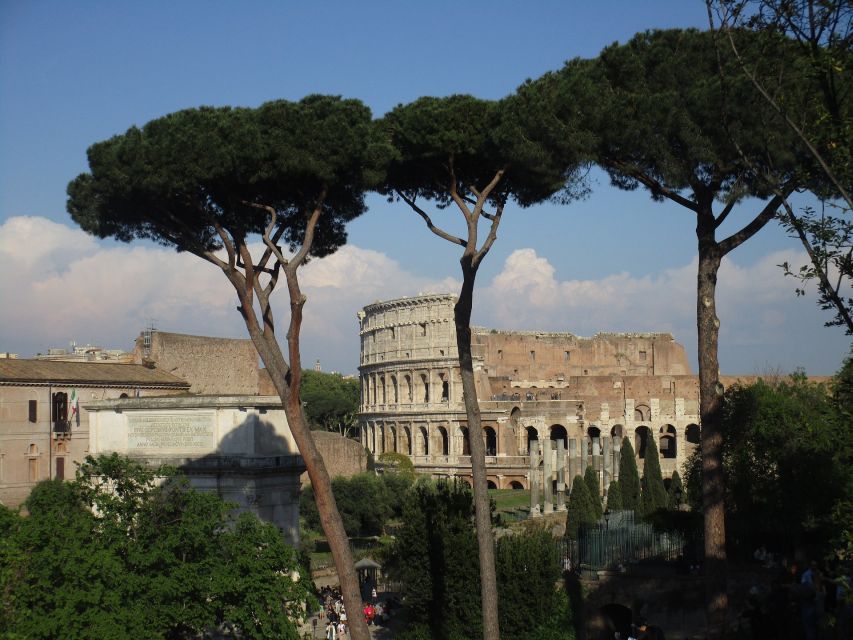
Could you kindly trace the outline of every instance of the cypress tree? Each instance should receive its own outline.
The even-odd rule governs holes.
[[[666,490],[663,481],[661,472],[658,448],[654,438],[651,434],[647,440],[646,449],[644,471],[642,485],[642,512],[643,516],[649,516],[658,510],[666,508],[668,502]]]
[[[594,508],[592,504],[588,489],[583,477],[579,474],[574,477],[568,506],[566,534],[568,538],[577,539],[578,535],[578,531],[581,523],[592,523],[596,521],[594,514]]]
[[[627,436],[623,439],[620,456],[620,465],[618,481],[620,488],[623,509],[639,512],[640,506],[640,484],[635,457],[634,451],[629,438]]]
[[[585,471],[584,478],[585,483],[589,492],[591,506],[595,515],[595,520],[597,521],[603,516],[603,511],[599,485],[599,480],[598,473],[594,470],[592,466],[588,466]]]
[[[611,512],[614,511],[622,510],[623,508],[621,489],[617,480],[613,480],[610,484],[607,496],[607,507]]]
[[[681,492],[681,501],[685,499],[683,485],[679,474],[677,470],[675,470],[672,476],[670,486],[668,492],[668,505],[671,510],[676,510],[680,507],[679,500],[676,496]]]

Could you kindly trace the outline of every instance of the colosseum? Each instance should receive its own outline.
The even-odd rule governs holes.
[[[656,440],[665,478],[681,466],[699,442],[698,380],[691,372],[684,348],[669,333],[600,333],[588,338],[566,333],[502,330],[474,327],[472,336],[475,376],[482,418],[489,488],[529,488],[530,453],[545,450],[544,443],[549,441],[552,457],[545,469],[567,471],[567,481],[590,465],[598,472],[602,492],[617,475],[622,437],[631,437],[641,471],[650,437]],[[396,299],[367,305],[358,315],[360,328],[361,442],[377,457],[384,452],[397,452],[409,455],[418,472],[438,477],[456,477],[471,482],[467,424],[457,354],[453,312],[456,296],[445,294]]]

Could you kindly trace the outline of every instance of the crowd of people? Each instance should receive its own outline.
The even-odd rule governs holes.
[[[322,588],[318,594],[321,605],[317,620],[323,628],[325,640],[345,640],[349,631],[347,612],[339,588],[326,586]],[[395,598],[385,597],[380,597],[375,587],[369,587],[364,595],[363,607],[361,612],[368,626],[386,625],[399,606],[399,602]],[[318,630],[315,628],[315,637]]]

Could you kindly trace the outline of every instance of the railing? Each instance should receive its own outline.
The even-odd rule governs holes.
[[[609,523],[600,523],[581,525],[577,540],[563,539],[559,541],[560,554],[566,566],[596,570],[648,560],[673,561],[684,556],[688,541],[682,533],[667,531],[656,531],[650,523],[634,523],[633,512],[617,512],[620,520],[614,525],[612,515]]]

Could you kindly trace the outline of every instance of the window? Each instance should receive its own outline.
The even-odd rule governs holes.
[[[67,394],[63,392],[57,392],[53,394],[53,421],[59,423],[63,423],[67,421]]]
[[[640,351],[639,354],[639,358],[641,362],[643,362],[647,360],[647,352],[645,351]]]
[[[426,336],[427,334],[427,324],[425,323],[421,323],[420,328],[421,326],[421,334],[422,336]]]
[[[530,353],[530,361],[535,363],[535,351],[532,350],[528,353]]]
[[[28,408],[29,422],[36,423],[37,421],[37,400],[28,400]]]
[[[65,479],[64,469],[65,465],[65,459],[60,457],[56,459],[56,463],[55,478],[61,480]]]
[[[502,350],[498,350],[497,355],[498,355],[498,359],[501,360],[503,359],[503,352]]]
[[[564,361],[566,362],[570,361],[570,351],[564,351]]]

